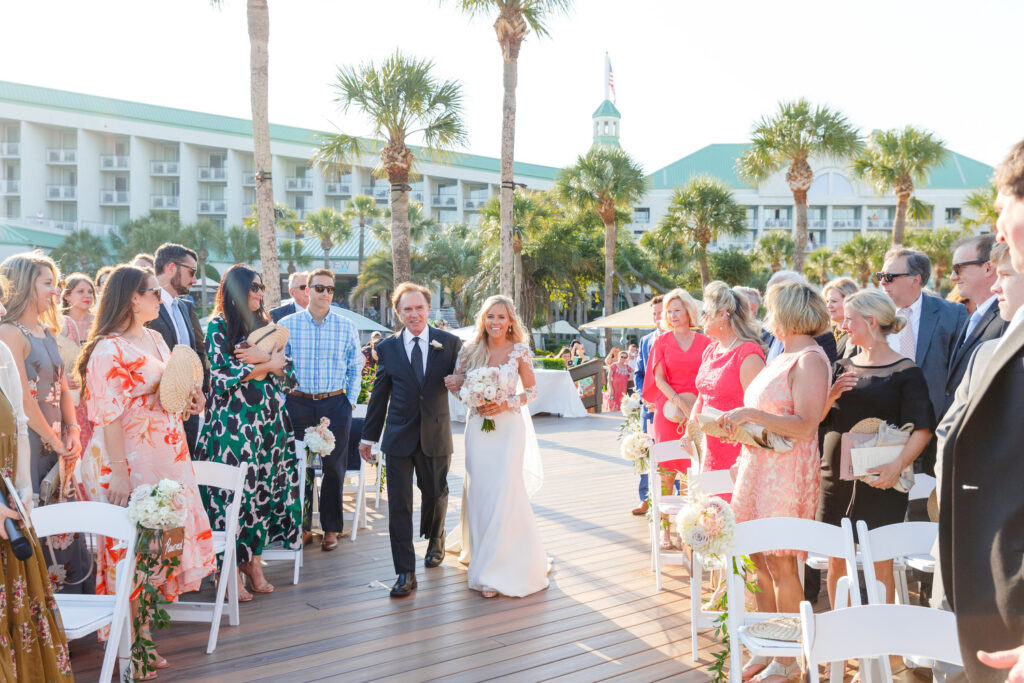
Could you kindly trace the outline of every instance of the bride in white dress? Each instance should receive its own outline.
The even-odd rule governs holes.
[[[467,474],[464,480],[460,529],[450,536],[448,549],[460,553],[459,561],[468,565],[468,586],[486,597],[504,596],[523,597],[548,587],[548,561],[529,499],[543,481],[538,445],[526,403],[536,397],[536,384],[525,330],[515,313],[513,302],[505,296],[492,296],[486,300],[477,316],[475,336],[460,353],[452,388],[460,385],[469,371],[485,366],[497,367],[510,399],[506,403],[486,405],[468,412],[465,433],[465,458]],[[489,417],[496,423],[493,431],[485,432],[481,429],[484,417]]]

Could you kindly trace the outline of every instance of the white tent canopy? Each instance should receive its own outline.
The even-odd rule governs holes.
[[[460,338],[463,342],[467,342],[471,340],[475,331],[476,327],[475,325],[469,325],[467,326],[458,328],[450,329],[449,332]]]
[[[651,329],[655,327],[653,320],[650,302],[645,302],[631,308],[602,317],[581,325],[581,329],[602,329],[606,328],[619,329]],[[702,309],[702,302],[697,300],[698,312]],[[698,321],[691,321],[691,325],[696,325]]]
[[[538,328],[534,328],[533,333],[536,335],[576,335],[579,331],[571,325],[566,320],[559,320],[552,323]]]

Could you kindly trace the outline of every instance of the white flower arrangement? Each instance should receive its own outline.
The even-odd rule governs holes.
[[[639,417],[641,413],[641,399],[634,393],[629,393],[623,396],[620,406],[622,416],[627,420],[632,420]]]
[[[322,417],[319,424],[306,429],[304,433],[304,440],[307,450],[323,457],[331,454],[335,447],[335,439],[333,434],[329,429],[330,422],[328,418]]]
[[[444,345],[440,342],[436,340],[432,340],[431,342],[430,340],[430,347],[435,350],[442,350]]]
[[[188,508],[188,503],[184,487],[181,483],[168,479],[163,479],[156,486],[145,484],[136,487],[131,494],[127,509],[128,519],[139,526],[150,529],[172,529],[184,526]]]
[[[505,387],[509,385],[502,376],[501,368],[484,366],[469,372],[459,394],[460,400],[471,409],[476,409],[488,403],[503,403],[509,398]],[[495,424],[492,418],[486,417],[483,422],[481,429],[486,433],[495,430]]]
[[[636,430],[620,433],[620,456],[625,459],[633,462],[635,471],[637,473],[645,472],[647,468],[647,460],[650,450],[654,443],[653,438],[649,435],[642,431]]]
[[[723,560],[731,549],[735,541],[736,524],[732,509],[721,497],[703,495],[691,490],[691,502],[679,512],[675,520],[681,537],[693,550],[707,556],[715,556]]]

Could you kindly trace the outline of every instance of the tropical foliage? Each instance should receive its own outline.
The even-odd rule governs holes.
[[[345,220],[350,224],[355,223],[359,230],[359,241],[357,261],[358,270],[361,271],[365,257],[365,237],[367,222],[372,222],[381,217],[382,211],[377,205],[376,200],[371,196],[363,194],[354,197],[348,201],[344,212]]]
[[[304,232],[319,240],[324,254],[324,268],[330,268],[330,251],[336,245],[345,241],[351,236],[352,230],[351,223],[345,219],[343,215],[331,207],[324,207],[307,215],[303,228]]]
[[[881,270],[884,262],[884,256],[889,248],[889,242],[884,235],[877,233],[858,234],[839,248],[837,256],[837,265],[852,277],[860,282],[861,287],[867,287],[872,274]]]
[[[793,259],[793,269],[797,267],[794,259],[795,243],[788,233],[782,230],[770,230],[763,233],[758,241],[753,254],[755,262],[761,266],[770,269],[772,274],[786,267]]]
[[[116,232],[112,232],[109,237],[110,244],[115,256],[121,261],[126,262],[130,260],[138,253],[154,253],[161,244],[179,240],[182,228],[176,212],[153,211],[142,217],[122,225]]]
[[[823,286],[828,282],[835,267],[835,253],[830,249],[826,247],[822,247],[807,255],[804,268],[804,273],[810,282]]]
[[[933,286],[937,291],[943,291],[949,287],[947,282],[953,250],[953,245],[958,239],[970,235],[969,231],[950,228],[937,228],[933,229],[921,229],[909,231],[906,236],[908,245],[926,254],[932,262]]]
[[[93,273],[101,267],[109,263],[108,251],[102,239],[85,229],[80,229],[72,232],[66,236],[60,245],[51,251],[50,256],[56,261],[62,272],[66,273],[75,272]]]
[[[986,187],[977,189],[970,193],[964,200],[963,206],[974,211],[975,217],[964,216],[962,220],[964,227],[972,231],[978,228],[983,228],[990,232],[994,233],[999,214],[994,207],[998,192],[996,186],[991,184]]]

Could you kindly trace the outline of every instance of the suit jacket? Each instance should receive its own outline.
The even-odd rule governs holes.
[[[638,346],[638,362],[637,369],[634,374],[634,382],[635,392],[637,396],[642,395],[649,356],[657,335],[657,328],[640,339]],[[653,418],[653,414],[647,409],[646,404],[641,403],[641,409],[642,425]]]
[[[1017,647],[1024,641],[1024,500],[1019,491],[1024,477],[1024,457],[1020,457],[1024,436],[1024,420],[1020,420],[1020,407],[1024,397],[1024,326],[1017,326],[995,351],[962,410],[952,416],[943,443],[940,501],[940,560],[947,596],[956,615],[961,648],[970,681],[1003,681],[1006,675],[979,664],[974,654],[977,649],[1002,650]]]
[[[959,386],[974,352],[983,342],[1000,338],[1008,324],[1000,318],[998,305],[992,304],[982,316],[969,338],[965,338],[969,317],[964,323],[957,336],[949,366],[945,389],[945,409],[947,412],[954,399],[954,395]]]
[[[285,316],[295,313],[299,310],[294,301],[291,301],[268,311],[274,323],[278,322]]]
[[[824,333],[814,338],[814,340],[825,352],[830,364],[834,364],[839,357],[837,350],[837,346],[833,331],[830,329]],[[766,330],[762,330],[761,337],[766,346],[770,348],[771,344],[775,341],[775,336]]]
[[[408,457],[418,446],[427,457],[449,457],[453,450],[447,389],[443,381],[444,377],[454,373],[457,358],[463,342],[455,335],[429,327],[429,341],[442,343],[442,349],[426,348],[427,360],[423,388],[417,384],[412,366],[405,350],[402,332],[377,344],[378,361],[374,383],[369,400],[363,430],[363,439],[374,442],[381,441],[381,452],[390,457]]]
[[[210,382],[210,364],[205,348],[205,338],[193,303],[185,298],[179,296],[177,300],[183,308],[186,320],[186,326],[189,336],[187,343],[198,355],[202,363],[204,371],[203,385],[204,393],[208,393]],[[158,317],[145,325],[154,330],[163,336],[168,348],[172,349],[177,343],[177,335],[170,311],[161,303]]]

